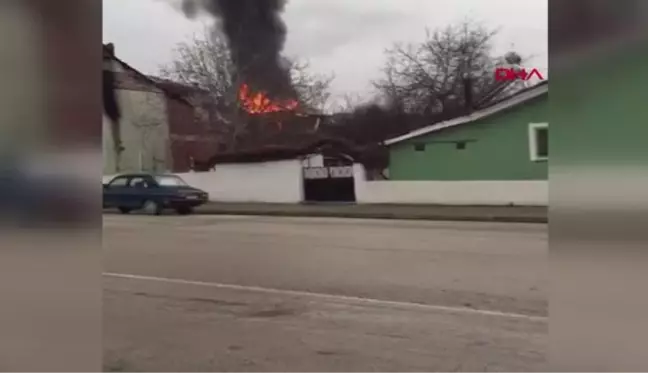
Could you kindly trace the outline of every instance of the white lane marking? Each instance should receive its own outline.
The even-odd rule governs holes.
[[[185,285],[189,285],[252,292],[257,292],[269,294],[300,296],[338,301],[347,301],[382,306],[392,306],[410,308],[416,308],[425,310],[488,316],[500,317],[533,321],[547,321],[547,316],[535,316],[516,313],[474,309],[462,307],[456,307],[444,306],[398,301],[392,301],[361,297],[328,294],[294,290],[286,290],[280,289],[209,282],[139,275],[103,272],[103,276],[115,278],[136,280]]]

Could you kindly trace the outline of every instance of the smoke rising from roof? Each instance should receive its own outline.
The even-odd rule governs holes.
[[[290,73],[285,67],[281,55],[286,40],[287,28],[281,17],[287,0],[182,0],[182,11],[189,17],[193,17],[202,11],[214,16],[220,21],[218,25],[226,36],[234,64],[244,80],[253,90],[264,91],[278,98],[295,98],[295,92],[291,82]]]

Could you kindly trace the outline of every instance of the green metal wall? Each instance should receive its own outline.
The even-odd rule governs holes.
[[[390,150],[390,165],[389,172],[391,180],[547,180],[548,168],[547,162],[535,162],[530,160],[529,139],[529,123],[538,122],[548,122],[548,95],[544,95],[524,104],[476,122],[460,125],[455,128],[450,128],[395,144]],[[467,141],[465,149],[458,149],[454,141]],[[414,147],[416,143],[425,144],[425,151],[416,151]]]

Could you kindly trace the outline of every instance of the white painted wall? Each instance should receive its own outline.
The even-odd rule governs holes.
[[[303,188],[302,165],[301,160],[286,160],[283,161],[243,164],[218,164],[214,171],[185,173],[177,174],[190,185],[208,192],[212,201],[233,202],[299,203],[303,201]]]
[[[367,181],[365,175],[365,171],[362,165],[354,164],[355,190],[358,203],[468,205],[509,205],[548,206],[548,181]],[[302,160],[287,160],[283,161],[245,164],[218,164],[214,171],[177,174],[188,183],[209,193],[211,201],[234,202],[299,203],[304,200],[302,168]],[[113,177],[105,175],[102,181],[107,182]]]
[[[304,158],[302,162],[303,167],[323,167],[324,165],[324,160],[323,155],[319,154],[313,154]]]
[[[544,180],[538,181],[367,181],[365,175],[365,168],[357,163],[354,168],[356,198],[358,203],[386,203],[460,205],[509,205],[548,206],[548,181]]]

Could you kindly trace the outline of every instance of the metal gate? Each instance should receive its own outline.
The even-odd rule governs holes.
[[[353,166],[331,166],[329,167],[303,167],[305,201],[309,202],[356,202]]]

